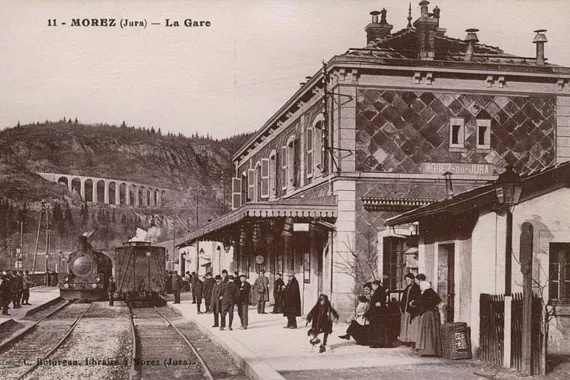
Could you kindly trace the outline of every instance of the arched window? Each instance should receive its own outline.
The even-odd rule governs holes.
[[[281,186],[282,190],[287,190],[287,183],[288,185],[287,178],[287,165],[288,161],[287,154],[288,153],[287,146],[283,146],[281,147],[280,164],[281,170],[280,174],[281,180]]]
[[[323,117],[321,113],[315,117],[312,124],[313,128],[313,175],[318,176],[322,171],[322,160],[321,162],[322,154],[322,143]]]
[[[255,170],[255,184],[254,201],[259,201],[262,197],[262,177],[261,168],[261,164],[259,161],[256,163]]]

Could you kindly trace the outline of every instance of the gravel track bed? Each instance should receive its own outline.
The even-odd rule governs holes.
[[[1,326],[0,331],[0,344],[8,340],[9,336],[10,337],[22,329],[25,328],[25,325],[17,321],[13,320],[11,321],[6,323]]]
[[[95,303],[91,309],[79,323],[70,337],[50,358],[51,362],[39,367],[25,379],[29,380],[43,380],[56,379],[60,380],[85,379],[105,380],[112,379],[127,379],[129,373],[132,348],[130,323],[128,319],[128,310],[125,306],[121,307],[109,307],[101,303]],[[72,363],[69,366],[63,363]]]
[[[138,375],[134,378],[141,379],[166,380],[182,378],[189,379],[203,379],[203,369],[191,350],[174,329],[167,324],[152,308],[139,308],[133,310],[135,316],[134,321],[136,327],[138,347],[136,371]]]
[[[32,331],[27,334],[0,354],[0,379],[6,380],[17,378],[27,370],[29,366],[35,364],[36,360],[44,357],[66,333],[73,322],[73,320],[83,313],[89,306],[88,304],[71,304],[62,311],[57,313],[40,324]]]
[[[236,365],[227,352],[215,344],[192,323],[185,322],[175,324],[192,343],[210,369],[215,379],[222,380],[250,380],[243,371]]]
[[[50,305],[46,307],[33,311],[26,316],[23,320],[28,321],[37,321],[43,318],[55,310],[62,305],[67,302],[67,301],[61,298],[59,298],[59,299]]]

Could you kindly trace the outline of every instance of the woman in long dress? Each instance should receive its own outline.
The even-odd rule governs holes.
[[[380,281],[376,280],[372,282],[372,290],[370,306],[366,316],[369,320],[368,333],[368,342],[371,348],[390,347],[391,343],[388,338],[387,319],[386,295],[385,290]]]
[[[427,281],[422,281],[420,284],[421,293],[419,299],[414,304],[418,307],[419,315],[416,343],[416,350],[423,356],[442,356],[441,326],[441,321],[438,306],[441,301],[439,295],[431,288],[431,284]]]
[[[406,345],[412,346],[416,341],[417,324],[418,320],[417,315],[417,307],[413,306],[413,304],[419,297],[421,293],[419,285],[415,283],[415,276],[411,273],[407,273],[404,277],[407,284],[406,288],[404,290],[400,304],[401,311],[402,311],[399,340]]]

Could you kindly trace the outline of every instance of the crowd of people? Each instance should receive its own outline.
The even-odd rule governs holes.
[[[14,271],[3,271],[0,277],[0,298],[2,310],[2,315],[9,316],[10,314],[8,313],[10,302],[12,303],[12,308],[17,309],[21,308],[24,305],[31,305],[29,302],[30,291],[29,290],[33,285],[29,278],[29,271],[13,270]]]
[[[399,300],[391,295],[379,280],[368,282],[362,286],[362,295],[358,296],[356,311],[345,334],[338,337],[348,340],[352,338],[360,345],[367,345],[372,348],[391,347],[402,345],[410,346],[423,356],[442,356],[440,316],[438,306],[442,301],[422,273],[415,276],[408,272],[404,277],[406,285]],[[248,305],[257,304],[257,314],[266,314],[266,304],[269,300],[269,279],[262,269],[252,286],[248,281],[246,275],[236,273],[230,274],[224,269],[221,274],[214,276],[209,272],[205,276],[187,272],[184,279],[174,272],[170,273],[167,283],[167,293],[174,293],[174,303],[180,303],[180,290],[189,289],[192,293],[192,303],[197,305],[197,314],[213,314],[213,328],[232,330],[236,308],[242,329],[248,329]],[[284,328],[297,329],[297,317],[301,317],[301,300],[299,284],[294,273],[289,272],[284,282],[280,273],[276,273],[273,288],[274,303],[272,313],[281,314],[288,319]],[[307,324],[312,323],[308,333],[312,345],[320,344],[319,352],[325,352],[329,336],[332,332],[333,322],[338,321],[339,315],[332,305],[327,295],[321,294],[305,319]],[[206,307],[202,310],[202,300]],[[323,334],[322,340],[318,337]]]
[[[442,301],[438,294],[431,288],[431,283],[426,280],[426,276],[422,274],[415,276],[411,273],[407,273],[404,278],[406,282],[406,286],[399,301],[394,298],[389,299],[389,294],[379,280],[363,284],[363,295],[359,296],[356,311],[345,334],[338,337],[348,340],[352,337],[359,345],[368,345],[372,348],[385,347],[393,347],[402,344],[412,347],[422,356],[441,356],[442,352],[441,331],[441,321],[438,306]]]
[[[269,278],[265,275],[265,271],[261,270],[253,285],[249,283],[245,274],[229,274],[227,270],[223,270],[221,274],[214,276],[207,272],[205,276],[187,272],[184,279],[175,272],[168,272],[166,291],[174,295],[174,303],[180,303],[180,293],[182,289],[189,290],[192,295],[192,304],[196,304],[198,314],[208,313],[213,315],[213,328],[233,330],[234,313],[236,309],[242,329],[248,329],[248,305],[257,304],[257,314],[266,314],[266,304],[269,300]],[[293,272],[287,274],[287,283],[282,278],[281,273],[276,273],[273,290],[275,302],[271,314],[282,314],[288,319],[285,328],[297,329],[297,317],[301,316],[301,300],[299,284]],[[202,312],[202,300],[204,300],[205,307]]]

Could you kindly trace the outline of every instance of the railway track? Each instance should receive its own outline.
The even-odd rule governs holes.
[[[165,379],[185,378],[194,379],[203,378],[211,380],[215,379],[210,369],[198,351],[186,336],[165,314],[155,307],[131,309],[131,322],[133,345],[130,376],[128,380]]]
[[[32,325],[0,346],[0,379],[22,379],[39,367],[43,366],[48,359],[69,337],[78,323],[92,306],[92,304],[78,304],[71,301],[60,306],[37,321]]]

